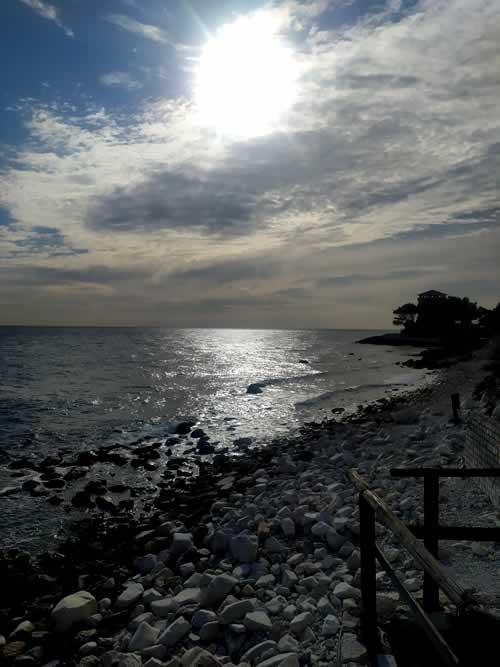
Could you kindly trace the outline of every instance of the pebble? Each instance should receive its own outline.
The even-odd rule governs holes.
[[[143,574],[146,574],[152,571],[156,566],[158,562],[156,555],[152,554],[148,554],[135,559],[133,564],[134,568]]]
[[[201,604],[204,606],[212,607],[222,602],[237,584],[237,580],[233,577],[226,574],[216,576],[212,579],[207,587],[202,591],[201,598]]]
[[[121,610],[130,608],[138,602],[142,597],[144,590],[144,588],[142,584],[135,582],[133,582],[128,584],[124,591],[120,595],[117,599],[115,605],[117,610]]]
[[[403,581],[404,585],[409,592],[416,592],[420,590],[421,586],[421,585],[418,579],[412,577],[405,580]]]
[[[191,624],[194,629],[197,630],[204,626],[205,624],[217,621],[217,614],[210,610],[200,609],[194,613],[191,619]]]
[[[129,643],[129,651],[139,651],[143,649],[156,644],[160,633],[160,629],[150,625],[145,621],[139,624]]]
[[[191,629],[191,625],[187,620],[182,617],[179,617],[165,629],[163,633],[158,637],[158,642],[168,647],[173,647],[185,637],[188,635]]]
[[[198,604],[201,598],[201,588],[185,588],[177,594],[174,598],[175,602],[180,606],[192,604]]]
[[[245,615],[253,610],[253,603],[249,600],[242,600],[226,605],[219,614],[219,621],[225,624],[230,624],[245,617]]]
[[[255,561],[257,557],[258,547],[258,535],[241,533],[230,540],[230,550],[231,554],[235,560],[241,563],[250,563]]]
[[[154,614],[160,618],[164,618],[168,616],[168,615],[177,611],[179,607],[179,603],[172,597],[168,597],[160,600],[156,600],[151,603],[151,609]]]
[[[290,631],[296,634],[301,634],[308,626],[312,624],[314,618],[311,612],[303,612],[294,617],[290,624]]]
[[[367,654],[366,648],[359,641],[355,635],[350,633],[345,633],[342,635],[341,646],[341,651],[343,662],[353,662],[357,663],[361,662],[366,658]]]
[[[244,624],[250,631],[259,632],[267,632],[271,630],[272,626],[271,621],[269,617],[265,612],[259,611],[254,611],[246,614],[244,618]]]
[[[192,534],[188,533],[174,533],[170,550],[171,554],[175,556],[179,556],[183,554],[189,550],[193,547],[193,539]]]
[[[336,635],[339,629],[340,625],[338,620],[335,615],[328,615],[324,620],[322,628],[322,635],[326,637],[332,637]]]
[[[290,517],[286,517],[281,520],[280,525],[283,532],[285,536],[289,537],[293,537],[295,534],[295,530],[296,530],[294,521]]]
[[[348,583],[344,582],[341,582],[335,586],[333,593],[335,596],[341,600],[348,598],[356,599],[360,599],[361,595],[361,591],[359,589],[352,586]]]
[[[472,542],[471,545],[471,549],[474,554],[480,557],[485,557],[489,555],[490,551],[490,549],[486,546],[477,542]]]
[[[270,640],[266,640],[255,645],[250,648],[246,652],[242,657],[242,663],[248,663],[253,664],[258,661],[261,656],[271,651],[275,652],[277,649],[277,642]]]
[[[258,667],[300,667],[299,656],[295,653],[283,653],[269,658],[263,661],[258,663]]]
[[[34,626],[28,619],[26,621],[19,623],[9,636],[9,641],[23,640],[28,639],[34,631]]]

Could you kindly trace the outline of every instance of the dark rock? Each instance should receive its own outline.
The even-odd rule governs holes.
[[[11,495],[19,491],[21,489],[18,487],[7,486],[2,489],[0,489],[0,497]]]
[[[109,490],[113,492],[120,493],[128,491],[131,488],[125,484],[119,483],[113,485],[109,487]]]
[[[89,466],[93,465],[99,461],[99,455],[94,451],[91,450],[86,452],[80,452],[77,457],[77,464],[83,466]]]
[[[57,488],[61,488],[65,487],[65,481],[61,479],[54,478],[44,482],[44,485],[48,488],[52,488],[50,489]]]
[[[248,394],[259,394],[263,393],[262,391],[263,383],[253,383],[248,386],[246,392]]]
[[[76,493],[71,500],[72,504],[76,507],[91,507],[95,504],[92,501],[91,495],[87,491],[83,490]]]
[[[38,481],[34,479],[31,479],[26,481],[22,484],[22,488],[26,490],[31,490],[36,488],[40,485]]]
[[[26,648],[26,643],[22,641],[15,641],[6,644],[3,649],[3,657],[7,659],[14,659],[23,654]]]
[[[38,486],[30,490],[30,495],[34,497],[43,497],[49,495],[49,490]]]
[[[197,446],[197,451],[199,454],[206,455],[211,454],[215,452],[215,447],[211,444],[204,442],[200,441]]]
[[[59,505],[63,503],[64,501],[64,499],[62,497],[58,496],[52,496],[48,498],[47,501],[48,502],[53,505]]]
[[[166,464],[168,468],[175,468],[173,469],[180,468],[185,462],[186,464],[187,460],[183,458],[172,458]]]
[[[102,510],[114,512],[117,508],[114,502],[110,496],[102,495],[104,496],[97,496],[95,502],[97,507]]]
[[[133,510],[134,506],[134,502],[133,499],[123,499],[125,500],[121,500],[118,504],[119,509],[122,510],[126,511]]]
[[[99,495],[105,495],[107,492],[107,484],[105,480],[90,480],[85,486],[85,491],[90,494]]]
[[[306,450],[302,450],[294,457],[296,461],[297,460],[304,462],[308,462],[312,460],[314,456],[313,452]]]
[[[64,476],[64,480],[70,481],[78,479],[84,477],[89,471],[89,466],[80,466],[78,467],[72,467]]]
[[[241,446],[243,447],[251,445],[253,441],[253,438],[249,437],[240,437],[242,438],[235,439],[232,443],[236,446]]]
[[[63,462],[62,458],[59,456],[48,456],[42,460],[39,465],[41,468],[58,466],[59,465]]]
[[[179,435],[185,435],[189,433],[196,422],[192,421],[186,421],[178,424],[175,430],[175,433]]]
[[[22,457],[22,458],[11,461],[8,465],[9,468],[14,470],[19,469],[25,468],[33,470],[35,465],[34,461],[26,457]]]

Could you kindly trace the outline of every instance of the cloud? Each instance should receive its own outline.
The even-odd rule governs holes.
[[[0,223],[2,255],[12,268],[31,260],[39,268],[83,272],[104,264],[111,267],[106,289],[155,318],[162,304],[177,303],[191,325],[209,313],[209,303],[224,304],[245,321],[253,313],[258,324],[269,322],[271,304],[275,304],[275,323],[300,324],[301,317],[314,326],[351,326],[389,323],[393,305],[435,285],[448,292],[469,279],[478,291],[470,297],[492,299],[490,286],[498,273],[494,249],[499,240],[499,202],[497,175],[500,171],[498,62],[500,47],[494,27],[500,19],[500,6],[491,0],[424,0],[402,13],[396,6],[343,27],[324,25],[330,3],[287,3],[280,5],[286,28],[292,31],[300,82],[297,104],[283,119],[280,131],[244,141],[230,140],[201,125],[190,99],[170,97],[143,103],[141,109],[112,111],[101,108],[27,102],[23,111],[30,140],[16,150],[0,181],[0,202],[9,214],[9,225]],[[34,232],[35,226],[57,230],[68,249],[88,249],[88,253],[56,257],[36,249],[59,237]],[[120,27],[144,35],[143,24],[132,23]],[[68,285],[76,286],[71,273],[59,273],[61,290],[67,275]],[[145,36],[158,42],[169,39],[162,31]],[[138,282],[120,280],[120,271],[129,272]],[[308,29],[297,34],[297,21]],[[102,281],[96,298],[104,299]]]
[[[274,261],[269,261],[262,257],[253,257],[249,258],[244,256],[239,258],[232,258],[223,262],[200,267],[190,268],[172,275],[172,278],[181,281],[192,281],[199,284],[211,284],[224,285],[229,283],[233,284],[239,282],[259,281],[266,278],[276,277],[280,272],[280,266]]]
[[[158,27],[153,25],[142,23],[128,16],[120,14],[111,14],[106,17],[107,20],[117,26],[129,32],[136,34],[153,41],[171,45],[167,32]]]
[[[44,256],[48,258],[73,256],[78,255],[83,255],[88,253],[88,249],[79,248],[75,248],[68,245],[63,234],[56,228],[41,226],[33,226],[28,234],[12,239],[9,244],[11,248],[6,256],[12,258],[18,258],[25,257],[32,258],[35,256]]]
[[[99,198],[88,211],[87,224],[91,229],[105,231],[152,233],[159,230],[176,230],[181,233],[196,231],[205,235],[222,237],[235,237],[250,234],[264,224],[265,213],[279,209],[279,202],[265,197],[266,187],[263,188],[253,168],[235,172],[223,165],[206,170],[191,165],[186,171],[162,169],[145,178],[140,184],[129,187],[119,187]]]
[[[114,71],[100,76],[99,80],[102,85],[113,87],[124,88],[130,91],[139,89],[143,87],[143,84],[135,79],[127,72]]]
[[[90,266],[84,269],[75,269],[39,266],[35,267],[24,266],[16,271],[15,282],[20,286],[36,286],[43,287],[72,284],[89,285],[107,285],[119,282],[146,280],[150,275],[144,271],[116,269],[104,266]],[[7,275],[3,275],[3,279],[7,279]]]
[[[64,25],[59,18],[57,9],[52,5],[41,0],[18,0],[29,7],[39,15],[44,18],[53,22],[64,31],[67,36],[72,37],[74,36],[73,31]]]

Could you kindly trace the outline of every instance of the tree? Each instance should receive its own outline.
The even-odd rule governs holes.
[[[449,320],[451,325],[470,326],[474,320],[477,320],[479,316],[479,310],[476,303],[470,301],[467,297],[463,298],[455,297],[448,297],[447,302],[447,311]]]
[[[411,330],[415,322],[416,317],[418,312],[418,309],[416,305],[412,303],[406,303],[399,307],[393,311],[394,318],[393,323],[396,326],[402,326],[405,331],[407,332]]]
[[[493,332],[497,332],[500,331],[500,301],[496,307],[490,310],[481,306],[478,310],[478,317],[480,325]]]

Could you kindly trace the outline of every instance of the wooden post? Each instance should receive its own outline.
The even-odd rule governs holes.
[[[451,402],[453,414],[453,419],[456,424],[460,421],[460,395],[459,393],[455,393],[451,395]]]
[[[350,476],[357,489],[363,493],[363,497],[374,511],[376,519],[387,527],[404,547],[408,550],[416,561],[426,572],[430,574],[452,603],[457,606],[459,611],[477,604],[475,598],[459,584],[449,576],[447,569],[440,563],[410,531],[406,525],[392,512],[384,501],[370,490],[366,483],[355,470],[351,470]]]
[[[429,473],[424,476],[424,545],[429,552],[436,558],[438,557],[439,503],[439,477],[438,473]],[[428,573],[424,573],[423,602],[424,608],[426,612],[431,612],[439,609],[439,589],[436,583]]]
[[[376,586],[375,515],[374,511],[364,497],[361,491],[359,497],[360,541],[362,610],[361,625],[362,637],[367,649],[369,657],[372,661],[376,659],[378,648],[377,613],[376,606]]]

